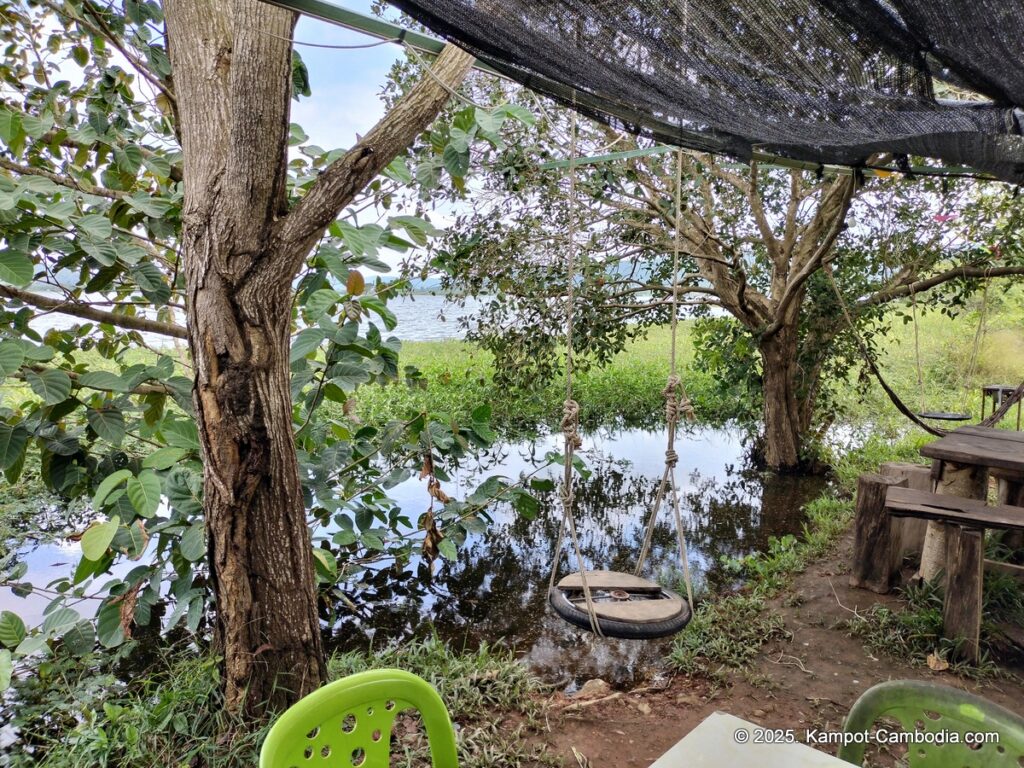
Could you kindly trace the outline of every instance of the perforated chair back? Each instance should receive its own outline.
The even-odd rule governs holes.
[[[398,713],[409,708],[418,710],[427,733],[433,768],[457,768],[457,754],[453,728],[445,705],[433,687],[417,676],[398,669],[383,669],[355,674],[327,685],[305,697],[283,713],[271,729],[261,749],[260,768],[387,768],[390,764],[390,740],[393,724]]]
[[[883,718],[897,720],[906,733],[921,732],[920,743],[908,743],[906,759],[909,768],[1020,768],[1024,763],[1024,718],[990,701],[954,688],[926,682],[910,681],[891,681],[874,686],[863,694],[853,706],[844,723],[844,732],[855,734],[871,731],[872,725]],[[839,758],[859,766],[863,764],[866,742],[843,744],[838,753]],[[998,733],[998,741],[967,743],[963,736],[984,733]]]

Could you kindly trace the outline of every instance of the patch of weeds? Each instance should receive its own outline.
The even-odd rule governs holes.
[[[744,668],[754,659],[762,645],[772,640],[788,638],[782,618],[777,614],[767,610],[763,597],[753,594],[735,594],[717,601],[700,604],[687,628],[674,639],[669,661],[674,668],[686,674],[698,674],[721,680],[726,671]]]
[[[369,669],[398,667],[422,677],[437,689],[459,730],[458,739],[460,764],[467,767],[499,765],[513,767],[550,764],[553,759],[543,747],[528,744],[523,734],[538,731],[542,725],[548,688],[509,652],[484,645],[472,652],[458,652],[435,635],[422,641],[399,645],[368,653],[352,652],[334,656],[328,663],[331,678],[344,676]],[[426,741],[409,751],[415,765],[430,765]]]
[[[831,549],[850,523],[853,511],[852,502],[840,500],[829,494],[814,500],[804,507],[808,520],[804,523],[802,539],[791,535],[770,538],[767,550],[753,553],[741,558],[723,558],[722,565],[728,571],[736,575],[745,577],[751,590],[756,594],[766,597],[774,596],[790,585],[794,576],[804,570],[811,561],[824,555]]]
[[[210,768],[233,768],[256,765],[269,724],[245,722],[226,713],[220,689],[219,659],[187,650],[167,651],[149,669],[134,672],[127,681],[114,674],[117,658],[128,651],[122,649],[99,658],[42,661],[37,674],[18,679],[13,699],[0,717],[0,724],[17,732],[19,752],[0,755],[2,768],[69,768],[161,766],[202,766]],[[527,745],[525,733],[538,730],[543,719],[542,684],[509,654],[485,647],[476,652],[457,653],[435,637],[369,654],[348,653],[329,660],[329,678],[335,679],[370,668],[401,667],[424,677],[438,689],[459,729],[460,764],[466,767],[496,765],[514,767],[552,764],[544,747]],[[407,764],[416,768],[430,765],[428,745],[424,739],[413,739]]]
[[[982,660],[976,665],[955,661],[958,642],[942,637],[943,617],[943,595],[938,583],[928,583],[920,585],[908,585],[901,594],[907,602],[902,610],[877,604],[841,624],[853,636],[863,640],[867,649],[873,654],[886,656],[907,662],[912,666],[928,665],[930,655],[933,663],[949,664],[949,669],[956,674],[977,679],[991,678],[1000,675],[999,668],[989,660],[984,636],[982,640]]]

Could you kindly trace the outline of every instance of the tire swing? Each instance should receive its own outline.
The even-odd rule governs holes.
[[[573,315],[576,237],[575,209],[569,217],[568,228],[566,322],[566,394],[561,425],[564,439],[564,464],[561,488],[562,519],[553,557],[552,569],[548,587],[548,600],[555,613],[569,623],[603,637],[631,639],[651,639],[675,635],[691,621],[693,600],[685,536],[674,473],[678,458],[674,445],[679,415],[693,418],[693,411],[677,373],[676,356],[678,275],[679,271],[681,206],[680,197],[682,163],[681,152],[677,152],[671,338],[671,360],[670,373],[664,390],[667,426],[667,444],[664,470],[649,516],[637,565],[633,574],[606,570],[585,570],[574,520],[573,461],[575,451],[583,445],[579,432],[579,404],[573,399],[572,380],[573,352]],[[674,592],[640,576],[651,545],[658,514],[667,497],[673,510],[687,595],[685,600]],[[566,530],[569,534],[579,570],[556,581]],[[572,115],[569,169],[570,206],[575,208],[576,118],[575,110]]]

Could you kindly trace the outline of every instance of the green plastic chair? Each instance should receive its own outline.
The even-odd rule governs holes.
[[[454,731],[446,707],[437,692],[423,679],[399,669],[382,669],[355,674],[327,685],[305,697],[283,713],[271,729],[262,747],[259,768],[387,768],[390,764],[390,736],[396,715],[405,709],[414,708],[419,711],[427,734],[433,768],[458,768]]]
[[[844,733],[868,732],[879,718],[890,718],[898,721],[906,732],[921,731],[939,734],[954,732],[962,738],[969,733],[999,733],[998,742],[972,745],[965,743],[908,743],[906,759],[909,768],[1020,768],[1024,763],[1024,718],[990,701],[954,688],[927,682],[911,681],[890,681],[872,687],[855,702],[844,723]],[[843,744],[837,755],[841,759],[861,767],[867,743]]]

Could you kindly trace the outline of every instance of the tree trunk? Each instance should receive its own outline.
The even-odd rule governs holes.
[[[190,351],[195,369],[194,401],[204,460],[204,506],[211,582],[216,603],[216,641],[223,658],[228,709],[256,713],[266,706],[277,708],[317,688],[326,676],[317,608],[311,546],[292,431],[288,359],[291,313],[291,279],[259,268],[276,257],[269,250],[275,219],[286,212],[285,178],[290,89],[290,40],[295,14],[250,0],[167,0],[167,18],[179,108],[185,184],[182,242]]]
[[[785,328],[760,344],[763,370],[762,378],[764,431],[763,458],[768,467],[778,471],[794,471],[800,468],[803,455],[803,443],[807,429],[801,414],[805,411],[798,395],[797,360],[798,349],[795,339],[795,329]]]
[[[376,175],[429,126],[471,67],[474,57],[449,45],[433,65],[433,76],[424,78],[351,150],[323,171],[298,204],[289,210],[286,189],[291,79],[291,43],[296,14],[255,0],[166,0],[165,7],[183,161],[185,192],[182,214],[181,257],[186,289],[188,340],[195,370],[194,401],[204,463],[204,503],[211,584],[216,602],[216,641],[223,656],[226,708],[252,715],[286,706],[321,685],[326,673],[317,608],[311,544],[292,429],[289,356],[293,293],[291,284],[326,227]]]

